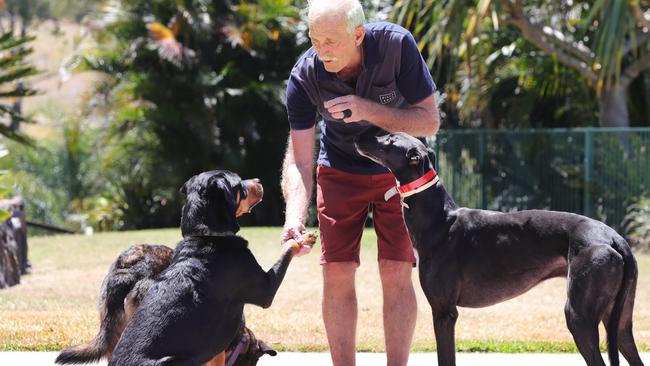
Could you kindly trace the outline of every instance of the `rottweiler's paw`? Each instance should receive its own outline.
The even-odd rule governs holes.
[[[308,232],[303,233],[301,237],[300,245],[302,246],[313,247],[316,242],[317,238],[317,234],[316,233],[307,231]]]
[[[309,254],[313,247],[317,239],[317,235],[312,232],[305,232],[300,239],[298,251],[293,254],[298,257]]]

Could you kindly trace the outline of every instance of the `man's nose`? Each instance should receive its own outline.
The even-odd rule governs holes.
[[[316,53],[320,56],[329,56],[330,50],[330,48],[326,46],[317,46],[319,47],[315,47]]]

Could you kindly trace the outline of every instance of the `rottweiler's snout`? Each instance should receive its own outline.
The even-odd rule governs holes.
[[[254,178],[250,179],[244,180],[240,183],[244,191],[243,198],[240,202],[236,214],[237,217],[250,212],[252,208],[262,201],[263,195],[263,186],[258,178]]]
[[[258,201],[262,199],[263,195],[264,192],[262,183],[261,183],[260,179],[256,178],[254,178],[243,181],[244,186],[247,191],[248,196],[253,195]]]

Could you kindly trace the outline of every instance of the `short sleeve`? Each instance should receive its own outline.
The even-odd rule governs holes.
[[[397,78],[397,85],[400,92],[411,105],[416,104],[432,94],[437,89],[434,83],[429,70],[422,56],[412,35],[409,33],[402,39],[402,51],[400,65],[400,72]]]
[[[288,81],[286,92],[286,104],[289,123],[292,130],[302,130],[310,128],[314,126],[316,121],[317,109],[312,103],[303,87],[294,75],[291,75]]]

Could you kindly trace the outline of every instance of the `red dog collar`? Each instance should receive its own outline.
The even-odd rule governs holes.
[[[432,180],[438,176],[436,172],[433,168],[421,177],[405,185],[399,187],[399,191],[401,194],[405,194],[409,192],[417,189],[421,187]]]
[[[432,167],[432,169],[419,178],[407,184],[398,187],[394,187],[385,193],[384,197],[387,202],[391,198],[396,194],[400,194],[401,198],[407,197],[425,190],[434,185],[440,180],[436,172]],[[408,208],[408,206],[403,203],[402,204]]]

